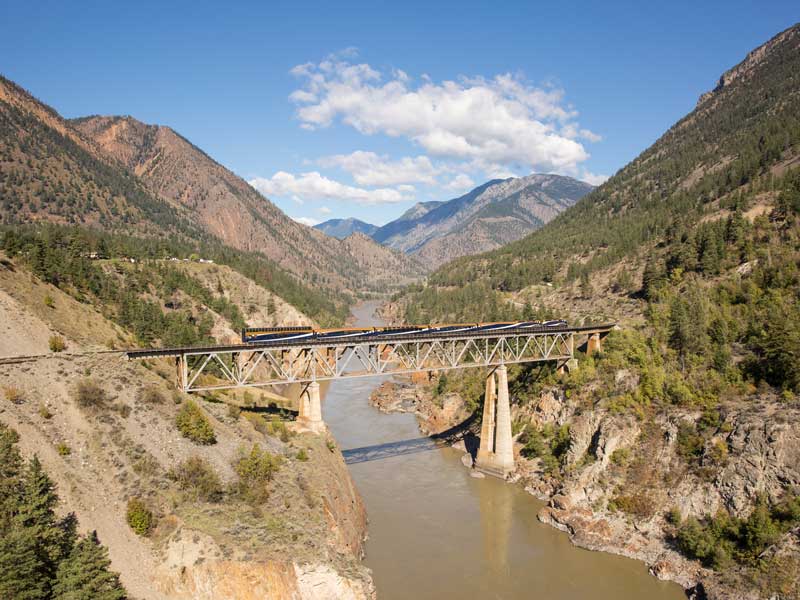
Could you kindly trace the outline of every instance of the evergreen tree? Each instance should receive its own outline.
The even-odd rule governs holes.
[[[126,593],[119,579],[119,575],[109,570],[110,562],[107,551],[100,543],[95,531],[79,540],[74,546],[68,557],[60,563],[53,589],[53,600],[122,600],[126,598]]]
[[[47,567],[41,559],[38,549],[39,543],[34,529],[17,526],[6,532],[0,538],[0,598],[5,598],[17,600],[38,600],[48,598],[50,581]]]
[[[71,548],[74,540],[75,520],[72,515],[61,521],[57,520],[54,510],[58,503],[58,498],[53,483],[44,471],[38,457],[34,455],[23,477],[19,505],[14,520],[18,526],[31,530],[36,537],[37,543],[37,554],[49,577],[53,578],[58,563]]]

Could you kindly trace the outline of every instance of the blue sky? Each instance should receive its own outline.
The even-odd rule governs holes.
[[[68,118],[90,114],[129,114],[145,122],[170,125],[224,165],[251,182],[290,215],[310,222],[351,215],[382,225],[418,201],[452,198],[491,177],[555,171],[597,183],[623,166],[695,105],[698,95],[712,87],[721,73],[741,60],[747,52],[800,19],[797,1],[751,2],[578,3],[352,2],[203,3],[21,2],[2,0],[0,7],[0,71]]]

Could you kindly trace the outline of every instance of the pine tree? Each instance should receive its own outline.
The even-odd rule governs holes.
[[[44,471],[38,457],[34,455],[23,477],[18,509],[14,519],[17,525],[31,530],[37,539],[37,553],[49,576],[53,578],[58,563],[70,550],[74,541],[75,523],[74,516],[69,516],[62,521],[57,520],[54,510],[58,503],[58,498],[53,483]]]
[[[38,600],[48,598],[49,586],[50,581],[47,567],[41,559],[38,550],[38,542],[35,529],[16,526],[0,536],[0,598],[7,598],[17,600]]]
[[[109,570],[110,563],[107,550],[100,544],[95,531],[79,540],[74,546],[68,557],[62,561],[58,568],[56,580],[53,590],[53,600],[122,600],[126,598],[126,594],[117,573]]]

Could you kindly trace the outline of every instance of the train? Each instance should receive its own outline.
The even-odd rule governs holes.
[[[336,340],[354,338],[367,338],[377,336],[386,337],[404,335],[478,333],[516,329],[538,329],[559,328],[569,326],[565,320],[539,321],[440,324],[420,325],[416,326],[406,325],[386,327],[360,327],[325,329],[314,329],[308,326],[270,327],[261,327],[245,328],[241,330],[242,343],[288,342],[311,339],[316,340]]]

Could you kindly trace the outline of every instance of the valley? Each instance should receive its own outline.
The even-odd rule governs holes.
[[[352,171],[354,183],[372,186],[375,196],[316,177],[302,179],[291,202],[302,207],[309,179],[345,196],[408,198],[401,216],[380,226],[355,218],[337,218],[307,227],[174,129],[125,116],[64,117],[11,80],[0,76],[0,598],[329,599],[489,597],[751,600],[800,599],[800,25],[793,25],[753,50],[650,146],[597,187],[566,174],[494,175],[450,200],[422,200],[431,181],[455,181],[452,163],[367,154],[375,172]],[[293,76],[315,75],[292,101],[307,104],[356,81],[362,92],[381,78],[378,72],[332,55],[318,67],[295,66]],[[577,112],[564,110],[543,128],[568,152],[581,139],[601,137],[572,123]],[[297,114],[305,132],[334,126],[334,96]],[[373,136],[382,103],[373,101],[368,115],[342,122]],[[169,347],[179,354],[132,359],[125,350]],[[408,75],[394,73],[382,93],[404,91]],[[555,98],[543,92],[525,100],[533,113]],[[345,377],[359,362],[378,377]],[[441,86],[444,91],[488,83],[480,79]],[[506,90],[522,84],[508,75],[492,84]],[[346,74],[333,85],[323,81],[336,66]],[[584,168],[553,169],[595,181]],[[426,74],[414,102],[435,87]],[[458,141],[460,148],[483,123],[474,122]],[[488,149],[498,153],[503,137],[498,129]],[[492,127],[511,109],[505,98]],[[510,464],[489,464],[505,451]],[[413,144],[433,143],[415,133]]]

